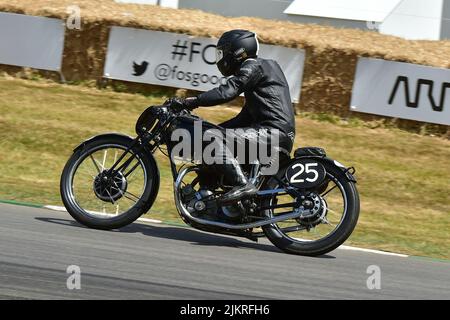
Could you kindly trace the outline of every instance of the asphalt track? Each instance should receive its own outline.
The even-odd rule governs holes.
[[[264,240],[258,244],[248,240],[203,233],[192,229],[163,225],[156,225],[136,223],[119,231],[101,231],[87,229],[74,222],[69,215],[48,210],[1,204],[0,209],[0,299],[234,299],[238,300],[255,299],[450,299],[450,262],[413,258],[407,258],[343,250],[337,250],[326,256],[315,258],[285,255]],[[69,276],[66,272],[69,265],[79,266],[81,270],[81,290],[68,290],[66,283]],[[371,290],[367,289],[367,268],[374,265],[381,269],[381,290]]]

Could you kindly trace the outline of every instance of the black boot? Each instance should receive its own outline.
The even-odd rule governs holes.
[[[246,197],[250,197],[256,194],[258,190],[253,184],[254,183],[249,182],[243,173],[240,166],[237,162],[233,164],[227,164],[223,165],[223,169],[225,174],[235,187],[231,190],[222,196],[219,200],[222,204],[233,204]]]
[[[239,186],[234,187],[233,189],[225,194],[220,198],[220,202],[223,204],[230,204],[235,203],[244,198],[253,196],[257,193],[257,189],[251,182],[247,182],[246,184]]]

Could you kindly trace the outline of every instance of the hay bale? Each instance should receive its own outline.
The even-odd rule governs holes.
[[[303,110],[318,112],[331,112],[345,117],[350,114],[349,108],[357,56],[379,58],[389,60],[414,63],[437,67],[450,68],[450,41],[410,41],[369,31],[345,29],[309,24],[309,25],[247,17],[229,18],[207,13],[197,10],[179,10],[147,5],[117,3],[111,0],[0,0],[0,11],[20,13],[65,19],[68,17],[67,7],[77,5],[81,8],[82,30],[67,30],[63,64],[63,72],[68,80],[99,80],[102,76],[110,26],[121,26],[188,34],[203,37],[218,37],[225,31],[237,28],[249,29],[257,32],[262,43],[307,49],[307,56],[301,102],[299,108]],[[415,128],[424,124],[406,120],[400,122]],[[440,131],[447,133],[447,126],[438,126]],[[362,119],[368,117],[361,114]]]
[[[112,0],[4,0],[0,0],[0,10],[21,13],[66,19],[68,16],[67,7],[75,4],[79,6],[82,14],[83,25],[94,23],[105,25],[131,26],[140,28],[190,34],[196,36],[217,37],[226,30],[237,28],[244,28],[256,31],[259,35],[263,43],[302,48],[311,47],[318,51],[323,51],[333,49],[349,54],[382,58],[388,60],[405,61],[439,67],[450,68],[450,41],[410,41],[373,32],[350,29],[341,29],[327,26],[307,25],[284,21],[277,21],[246,17],[228,18],[195,10],[179,10],[149,5],[144,5],[117,3]]]

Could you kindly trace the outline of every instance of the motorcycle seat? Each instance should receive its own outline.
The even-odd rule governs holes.
[[[308,156],[315,156],[326,157],[326,152],[323,148],[315,147],[303,147],[305,148],[300,148],[295,151],[294,153],[294,157],[297,158]]]

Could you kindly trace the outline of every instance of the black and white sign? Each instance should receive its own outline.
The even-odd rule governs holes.
[[[62,62],[64,43],[64,33],[65,27],[63,21],[58,19],[31,16],[19,14],[0,12],[0,64],[20,66],[55,71],[60,71]]]
[[[405,63],[387,61],[378,59],[360,58],[358,62],[351,105],[351,110],[361,112],[399,118],[446,125],[450,125],[450,70]]]
[[[323,165],[314,160],[306,159],[301,159],[290,165],[286,172],[286,178],[289,184],[294,186],[298,188],[302,188],[306,189],[318,186],[323,182],[326,176],[326,171]]]
[[[180,34],[120,27],[112,27],[109,40],[104,76],[108,78],[136,82],[154,84],[204,91],[210,90],[226,80],[220,73],[215,65],[215,47],[218,39],[193,37]],[[285,73],[290,86],[292,99],[297,102],[300,98],[301,85],[303,73],[305,54],[303,50],[294,49],[277,46],[260,45],[260,57],[277,60]]]

